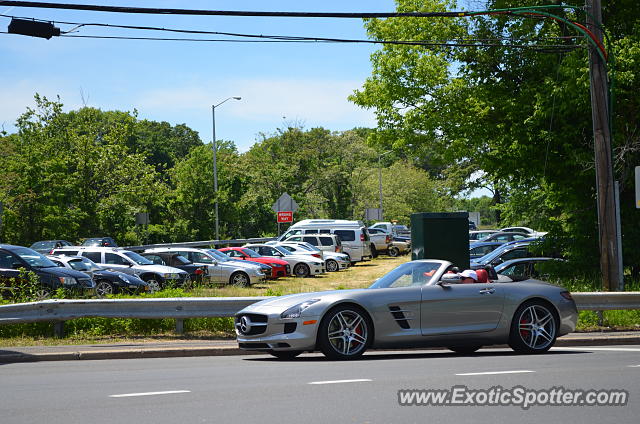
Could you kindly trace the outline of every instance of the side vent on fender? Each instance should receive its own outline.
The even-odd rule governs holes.
[[[403,310],[398,306],[389,306],[389,309],[394,319],[399,326],[403,329],[409,329],[410,327],[408,320],[405,315],[404,313],[407,312],[411,312],[409,311]]]

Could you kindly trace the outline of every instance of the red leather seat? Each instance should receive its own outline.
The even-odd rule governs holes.
[[[489,278],[488,273],[485,269],[477,269],[475,270],[478,278],[478,283],[487,283],[489,282]]]

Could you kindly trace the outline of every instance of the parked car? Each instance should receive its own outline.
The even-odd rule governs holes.
[[[278,241],[283,241],[292,236],[298,235],[315,234],[334,234],[340,237],[343,252],[349,255],[350,259],[353,264],[363,261],[367,261],[371,259],[370,243],[368,234],[365,226],[362,221],[357,221],[326,219],[311,219],[300,221],[294,224],[283,234],[278,239]]]
[[[514,232],[523,233],[528,235],[528,237],[542,237],[548,233],[546,232],[542,232],[534,230],[528,227],[506,227],[499,230],[502,232]]]
[[[321,250],[327,252],[327,251],[332,252],[343,253],[342,243],[341,242],[340,237],[334,234],[307,234],[303,235],[297,235],[289,237],[282,241],[287,242],[305,242],[316,247]]]
[[[530,354],[544,353],[554,345],[556,338],[575,330],[578,314],[574,300],[566,289],[534,280],[512,284],[477,283],[463,284],[459,274],[447,274],[455,266],[447,261],[427,259],[404,263],[377,280],[368,289],[338,290],[325,292],[295,294],[257,302],[239,311],[234,320],[239,348],[247,350],[262,351],[284,359],[291,359],[305,351],[319,350],[329,359],[347,360],[359,358],[368,348],[406,348],[443,346],[461,354],[469,354],[486,345],[508,344],[516,352]]]
[[[490,265],[494,267],[508,260],[513,259],[527,257],[531,257],[528,247],[531,242],[517,242],[513,243],[508,243],[501,246],[486,255],[471,261],[471,268],[478,267],[476,266]]]
[[[189,273],[173,267],[154,264],[150,261],[137,253],[120,248],[106,247],[76,246],[54,249],[54,255],[81,256],[86,257],[106,269],[110,270],[123,272],[129,275],[134,275],[153,286],[165,287],[169,284],[174,284],[178,286],[189,285],[191,281]]]
[[[169,252],[143,253],[141,255],[157,265],[163,265],[177,268],[189,273],[191,280],[201,283],[207,280],[208,274],[208,270],[206,266],[200,266],[193,263],[178,253]]]
[[[87,258],[82,256],[49,256],[48,258],[54,263],[62,267],[71,269],[88,274],[93,280],[95,284],[95,292],[98,297],[103,297],[109,295],[123,292],[136,294],[146,292],[151,292],[159,290],[159,285],[152,286],[138,277],[120,272],[106,270]]]
[[[525,239],[531,236],[525,233],[511,232],[497,232],[489,235],[479,240],[481,242],[486,242],[495,241],[504,243],[509,242]]]
[[[321,256],[321,258],[325,263],[325,268],[327,272],[333,272],[346,269],[351,265],[350,259],[347,254],[329,251],[322,251],[317,247],[303,241],[301,242],[282,242],[276,244],[281,246],[295,254],[310,254],[315,257]],[[297,248],[293,252],[291,247]]]
[[[261,271],[260,265],[256,264],[245,263],[241,261],[234,261],[225,254],[214,249],[204,249],[181,247],[163,247],[161,248],[154,248],[145,250],[145,253],[171,252],[176,253],[186,258],[193,263],[200,266],[206,266],[208,270],[208,275],[212,282],[222,284],[228,284],[243,287],[262,282],[266,279],[265,273]]]
[[[393,237],[392,242],[388,250],[388,256],[395,257],[409,253],[411,251],[411,247],[410,240],[408,241],[402,239],[398,237]]]
[[[477,231],[469,231],[469,239],[470,243],[479,241],[480,240],[490,235],[498,232],[498,230],[479,230]]]
[[[313,257],[310,255],[295,255],[280,246],[263,244],[247,244],[243,246],[255,251],[262,256],[274,257],[288,262],[292,270],[292,274],[297,277],[306,277],[325,273],[325,264],[323,260]]]
[[[110,247],[118,247],[118,246],[114,239],[110,237],[100,237],[98,238],[89,238],[84,240],[81,245],[84,246],[89,246]]]
[[[477,230],[477,226],[475,222],[470,220],[469,221],[469,230],[472,231]]]
[[[392,235],[383,229],[377,228],[368,228],[367,230],[371,243],[371,253],[374,258],[378,256],[378,254],[382,253],[387,254],[391,245],[392,241]]]
[[[36,294],[38,298],[46,298],[59,288],[75,290],[83,294],[95,294],[95,284],[91,277],[85,273],[60,267],[45,256],[27,247],[4,244],[0,244],[0,287],[10,294],[19,285],[25,283],[27,278],[20,270],[31,271],[37,275],[40,283]]]
[[[50,254],[53,249],[68,246],[73,246],[73,243],[65,240],[46,240],[44,241],[39,241],[32,244],[30,248],[44,255]]]
[[[508,260],[496,266],[495,269],[496,273],[502,275],[509,277],[513,281],[522,281],[533,278],[536,279],[548,279],[549,275],[543,272],[544,264],[551,261],[554,262],[564,261],[558,258],[544,257],[527,257]]]
[[[493,242],[477,242],[470,244],[469,249],[470,255],[470,259],[477,259],[483,256],[488,254],[497,248],[503,245],[505,243],[501,242],[491,241]]]
[[[291,275],[291,268],[288,262],[283,260],[271,257],[263,256],[259,254],[251,249],[244,247],[225,247],[217,250],[227,255],[231,258],[261,263],[265,264],[271,267],[271,274],[266,276],[273,279],[280,277],[285,277]]]

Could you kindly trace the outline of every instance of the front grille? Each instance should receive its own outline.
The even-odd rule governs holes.
[[[235,317],[235,327],[238,333],[244,335],[256,335],[264,333],[266,331],[268,318],[266,315],[254,314],[243,314]]]

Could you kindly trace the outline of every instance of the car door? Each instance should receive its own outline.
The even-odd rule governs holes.
[[[104,252],[104,265],[107,269],[122,272],[131,275],[135,275],[135,271],[132,266],[132,264],[129,260],[122,256],[116,253],[110,252]]]
[[[3,290],[14,286],[15,279],[19,278],[21,272],[16,268],[22,267],[26,268],[19,259],[19,258],[7,251],[0,250],[0,292],[5,291]]]
[[[196,251],[177,251],[178,254],[186,258],[193,263],[199,266],[207,266],[209,271],[209,276],[212,282],[220,283],[224,283],[228,282],[229,274],[227,270],[217,261],[202,252]]]
[[[445,283],[441,285],[430,285],[422,287],[421,309],[421,327],[423,336],[486,332],[496,329],[502,315],[504,300],[504,287],[500,285],[491,283],[460,284],[452,283]]]

